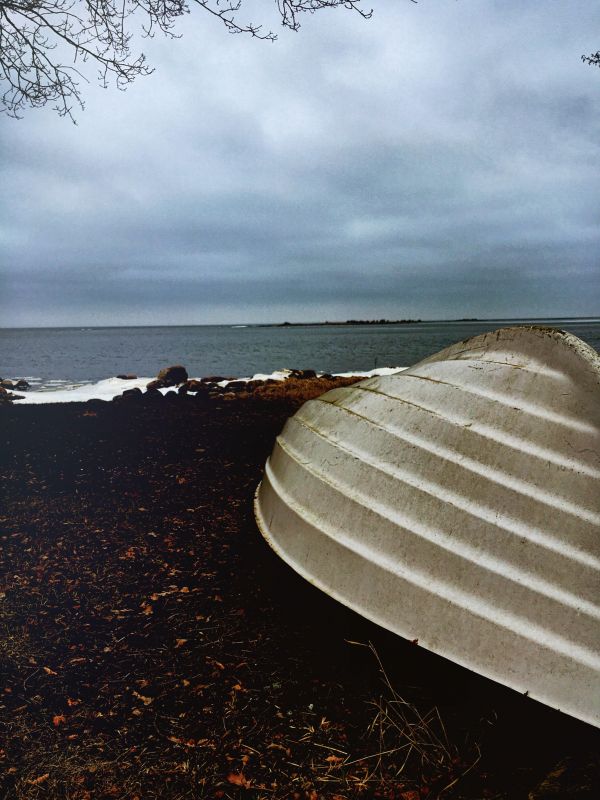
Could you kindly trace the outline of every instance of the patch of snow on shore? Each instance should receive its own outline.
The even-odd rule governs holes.
[[[48,388],[36,391],[22,392],[24,399],[15,401],[19,405],[73,402],[85,402],[91,399],[111,400],[127,389],[139,388],[143,391],[151,378],[140,378],[129,380],[125,380],[114,378],[110,378],[93,383],[74,385],[64,381],[47,381],[45,385],[52,384],[60,388]]]
[[[75,402],[85,402],[92,399],[110,400],[129,389],[138,388],[145,392],[146,386],[153,378],[144,377],[126,380],[113,377],[93,383],[73,384],[68,381],[59,379],[46,381],[44,389],[29,391],[17,392],[23,394],[23,399],[14,401],[19,405]],[[368,371],[358,371],[343,373],[335,373],[339,377],[349,377],[353,376],[368,377],[379,375],[388,375],[400,372],[406,368],[381,368]],[[269,374],[258,373],[250,377],[235,379],[240,381],[265,380],[275,380],[282,381],[290,376],[291,370],[284,369],[275,371]],[[223,380],[217,384],[223,388],[227,386],[230,380]],[[164,394],[176,388],[176,386],[158,390]]]

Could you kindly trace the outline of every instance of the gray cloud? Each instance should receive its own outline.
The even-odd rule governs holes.
[[[513,3],[381,4],[370,23],[339,11],[308,18],[299,35],[285,34],[273,45],[230,36],[198,13],[183,21],[181,41],[151,40],[148,50],[157,72],[123,93],[88,87],[88,106],[76,127],[46,111],[31,112],[20,122],[4,120],[1,127],[0,306],[3,325],[46,324],[224,322],[359,316],[457,317],[597,314],[600,297],[600,227],[598,223],[600,135],[600,72],[580,64],[579,53],[597,49],[600,13],[586,1],[553,3],[552,13],[534,1]]]

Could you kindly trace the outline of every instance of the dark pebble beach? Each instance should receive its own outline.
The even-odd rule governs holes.
[[[211,398],[173,392],[165,397],[132,395],[122,401],[0,407],[0,796],[6,798],[111,798],[179,800],[185,798],[403,798],[504,798],[598,798],[598,731],[443,660],[363,620],[302,580],[271,551],[254,524],[252,501],[265,461],[287,417],[309,396],[327,388],[308,379],[257,394],[231,392]]]

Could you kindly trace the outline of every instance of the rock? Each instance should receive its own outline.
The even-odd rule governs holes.
[[[208,386],[203,381],[194,379],[190,379],[184,384],[183,384],[188,392],[196,393],[199,392],[208,392]]]
[[[165,384],[162,380],[158,379],[154,379],[147,384],[146,387],[147,390],[151,390],[155,389],[166,388],[167,384]]]
[[[120,374],[116,376],[117,379],[126,380],[130,380],[137,379],[137,375],[131,374]]]
[[[175,391],[168,391],[164,396],[164,400],[171,403],[176,402],[179,398],[179,394]]]
[[[142,401],[143,395],[141,389],[136,388],[126,390],[120,395],[114,397],[112,402],[118,405],[124,403],[133,403]]]
[[[123,392],[121,396],[124,400],[131,401],[137,401],[141,400],[143,395],[141,389],[136,387],[136,388],[127,389]]]
[[[161,392],[156,388],[148,388],[144,394],[143,392],[143,400],[150,403],[159,402],[163,400],[163,396]]]
[[[188,374],[186,368],[180,365],[175,365],[163,369],[159,372],[157,378],[162,381],[164,386],[174,386],[186,382],[188,379]]]
[[[247,386],[247,382],[240,380],[235,380],[229,382],[225,388],[225,392],[233,392],[245,390]]]
[[[16,400],[25,399],[25,397],[26,396],[13,393],[9,393],[9,395],[8,395],[11,401]]]
[[[14,385],[12,381],[7,379],[3,379],[0,383],[0,386],[7,389],[11,389],[15,386]]]
[[[92,398],[86,401],[86,405],[93,408],[98,408],[102,406],[106,405],[111,401],[104,400],[100,398]]]
[[[22,379],[18,379],[13,385],[14,388],[20,390],[26,390],[31,387],[30,386],[30,385],[26,380]]]
[[[207,377],[203,377],[202,376],[201,381],[205,383],[218,383],[222,381],[227,380],[227,378],[220,376],[209,376]]]
[[[304,379],[317,378],[315,370],[302,370],[292,369],[289,377]]]

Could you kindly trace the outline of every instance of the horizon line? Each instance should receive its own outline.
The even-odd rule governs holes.
[[[574,320],[589,321],[600,320],[600,315],[588,315],[584,316],[568,315],[564,316],[544,315],[545,316],[503,317],[498,316],[488,317],[471,317],[444,319],[387,320],[381,321],[377,319],[356,321],[352,320],[330,320],[310,321],[242,322],[204,323],[176,324],[112,324],[90,325],[77,324],[67,325],[30,325],[0,326],[0,330],[53,330],[72,329],[89,330],[131,328],[178,328],[203,327],[276,327],[343,325],[356,326],[362,324],[405,324],[403,325],[430,323],[458,323],[497,322],[513,321],[518,322],[552,320],[560,321],[567,320]]]

